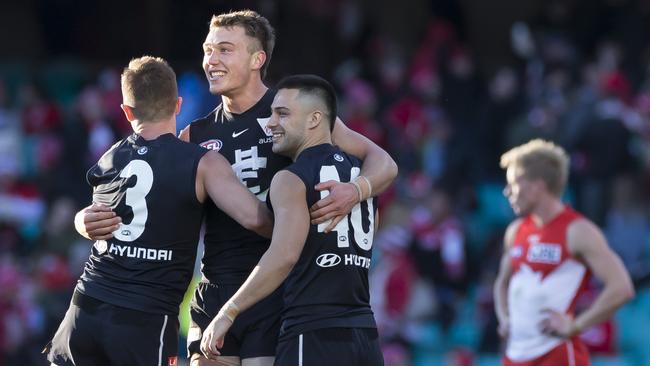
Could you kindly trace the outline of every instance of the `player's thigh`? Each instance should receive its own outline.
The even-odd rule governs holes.
[[[303,365],[316,366],[343,365],[366,366],[380,366],[384,364],[376,334],[376,329],[354,328],[327,328],[307,332],[279,342],[276,356],[275,365],[280,366],[299,366]]]
[[[280,315],[284,305],[281,288],[260,302],[256,304],[241,314],[235,323],[238,327],[241,344],[239,356],[242,358],[242,365],[245,365],[247,360],[259,359],[253,365],[259,364],[264,365],[273,363],[273,359],[276,353],[278,338],[281,326],[281,319]]]
[[[216,360],[211,360],[199,354],[195,353],[191,355],[190,366],[238,366],[242,365],[239,357],[235,356],[221,356]]]
[[[112,366],[123,366],[176,365],[178,354],[178,322],[177,317],[172,315],[150,314],[126,310],[118,310],[113,315],[112,324],[105,326],[106,338],[111,340],[108,344],[110,361]]]
[[[239,288],[235,286],[220,286],[205,282],[200,282],[196,289],[190,308],[190,325],[187,338],[187,352],[191,358],[194,354],[197,357],[202,356],[200,345],[203,333],[210,323],[217,312],[222,306]],[[222,355],[235,357],[239,358],[241,344],[239,339],[242,320],[239,317],[237,321],[224,337],[224,344],[220,351]]]
[[[585,345],[577,339],[572,340],[568,340],[559,345],[543,357],[540,362],[534,364],[537,366],[560,366],[564,365],[571,366],[589,366],[589,359],[588,352]]]
[[[51,341],[49,342],[44,351],[47,355],[47,359],[53,364],[59,366],[69,366],[73,365],[82,366],[108,365],[108,359],[106,358],[101,345],[96,338],[96,330],[101,324],[100,314],[89,313],[74,304],[71,304]]]
[[[273,366],[275,358],[276,357],[253,357],[255,358],[250,358],[242,359],[241,366]]]
[[[588,352],[585,345],[581,341],[574,339],[573,341],[568,340],[560,344],[545,354],[534,359],[525,361],[517,362],[509,360],[505,355],[501,361],[503,366],[588,366],[590,365]]]

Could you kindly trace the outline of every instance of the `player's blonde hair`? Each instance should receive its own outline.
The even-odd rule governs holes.
[[[138,58],[132,59],[121,75],[121,84],[124,103],[132,108],[134,116],[142,122],[155,122],[163,120],[172,116],[176,109],[176,104],[178,96],[176,77],[175,73],[164,59],[150,56],[145,56]]]
[[[525,176],[529,179],[539,179],[545,182],[549,191],[557,196],[561,196],[567,183],[569,171],[569,160],[568,156],[563,148],[551,142],[540,139],[535,139],[513,148],[502,155],[500,159],[500,164],[501,168],[506,169],[511,166],[515,166],[522,169]]]

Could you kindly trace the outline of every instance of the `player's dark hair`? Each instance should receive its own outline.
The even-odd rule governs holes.
[[[144,56],[139,58],[132,59],[127,67],[125,67],[121,75],[121,84],[124,103],[132,108],[134,117],[143,122],[156,122],[171,117],[175,111],[178,93],[175,73],[165,60],[149,56]]]
[[[321,99],[327,108],[326,115],[327,118],[330,123],[330,131],[333,131],[335,121],[337,114],[337,99],[334,87],[327,81],[319,76],[308,74],[300,74],[286,77],[279,82],[276,86],[277,90],[284,89],[297,89],[302,94],[308,94],[316,96]]]
[[[221,27],[229,27],[239,26],[243,28],[248,36],[257,39],[259,43],[266,55],[266,59],[260,71],[262,79],[265,78],[272,55],[275,43],[275,31],[267,19],[256,12],[251,10],[241,10],[212,16],[210,24],[210,28]]]

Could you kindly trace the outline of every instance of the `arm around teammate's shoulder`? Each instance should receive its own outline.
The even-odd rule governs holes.
[[[247,229],[251,230],[265,237],[271,238],[273,223],[272,215],[263,202],[258,199],[243,185],[235,175],[229,163],[222,155],[215,151],[209,151],[200,160],[197,173],[197,198],[202,201],[201,196],[209,195],[215,205]]]
[[[355,185],[332,180],[319,183],[314,187],[319,191],[328,190],[330,194],[317,202],[311,207],[312,224],[320,224],[330,220],[329,225],[325,228],[325,232],[331,231],[353,208],[359,202],[362,195],[366,198],[377,195],[389,187],[397,175],[398,170],[397,165],[388,153],[364,136],[350,129],[337,117],[332,134],[332,142],[345,152],[363,160],[360,176],[356,185],[362,192],[357,191]]]
[[[347,153],[357,157],[363,160],[361,175],[367,178],[371,185],[373,195],[379,194],[389,187],[397,175],[398,171],[397,164],[388,153],[369,139],[362,135],[350,129],[337,117],[332,134],[332,140],[334,144]]]
[[[609,246],[601,230],[592,222],[586,219],[578,219],[569,226],[567,234],[567,243],[571,254],[583,260],[593,273],[604,285],[603,289],[592,305],[575,319],[575,326],[577,331],[581,331],[608,318],[614,311],[634,297],[634,288],[630,277],[620,258]]]

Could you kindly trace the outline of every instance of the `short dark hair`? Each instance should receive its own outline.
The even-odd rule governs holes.
[[[306,74],[300,74],[298,75],[294,75],[283,78],[276,86],[277,90],[284,89],[295,89],[299,90],[300,94],[308,94],[319,97],[324,103],[328,110],[326,112],[328,120],[330,123],[330,131],[333,131],[334,126],[337,115],[337,99],[334,87],[326,80],[316,75]]]
[[[247,36],[257,39],[266,55],[266,59],[261,69],[261,78],[265,78],[272,55],[275,43],[275,31],[267,19],[255,11],[249,10],[241,10],[239,11],[234,11],[213,16],[210,23],[210,28],[223,27],[231,28],[230,27],[238,26],[243,27]],[[249,50],[251,53],[256,50]]]
[[[124,69],[121,75],[121,85],[124,103],[132,108],[134,117],[144,122],[155,122],[172,116],[175,111],[178,93],[175,73],[164,59],[150,56],[145,56],[138,58],[132,59]]]

